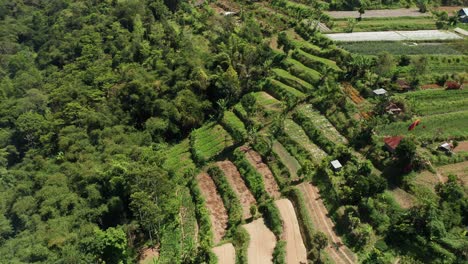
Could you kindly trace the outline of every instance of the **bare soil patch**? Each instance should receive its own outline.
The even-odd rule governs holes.
[[[303,183],[297,186],[303,194],[305,198],[307,209],[311,217],[315,227],[322,232],[326,234],[329,240],[329,244],[325,250],[333,260],[336,263],[352,264],[357,262],[355,257],[349,248],[344,245],[340,237],[336,235],[334,228],[334,224],[328,216],[328,211],[324,205],[320,197],[318,188],[308,183]]]
[[[431,16],[430,12],[424,13],[419,12],[418,8],[408,8],[408,9],[376,10],[366,10],[362,17],[362,18],[385,17],[418,17]],[[334,18],[359,18],[359,11],[330,11],[325,13]]]
[[[279,209],[283,222],[283,232],[282,237],[286,242],[286,263],[307,263],[307,252],[301,236],[299,225],[295,211],[293,206],[289,199],[281,199],[274,202]]]
[[[243,226],[249,234],[250,238],[248,249],[248,264],[265,264],[272,263],[272,257],[276,241],[275,235],[267,228],[262,217],[252,222]]]
[[[212,249],[213,253],[217,256],[218,262],[218,263],[223,264],[235,264],[235,251],[234,247],[231,243],[227,243],[220,246],[216,247]]]
[[[414,196],[413,196],[400,188],[396,188],[388,192],[394,197],[394,198],[397,203],[403,208],[408,209],[414,206],[415,200]]]
[[[422,89],[424,90],[429,89],[442,89],[443,87],[437,84],[424,84],[426,85],[422,85],[421,88]]]
[[[235,192],[241,203],[243,208],[243,218],[246,219],[251,217],[250,208],[252,205],[256,204],[256,200],[246,185],[235,165],[229,160],[221,161],[216,163],[224,173],[229,183]]]
[[[435,10],[438,11],[446,11],[451,17],[452,13],[451,15],[452,12],[456,12],[460,10],[460,9],[464,7],[461,6],[439,6],[441,7],[436,7]]]
[[[426,187],[433,191],[435,191],[435,185],[439,183],[441,181],[440,177],[441,176],[436,173],[435,174],[429,171],[423,171],[416,176],[415,181],[416,184],[419,185]]]
[[[159,249],[154,247],[146,247],[148,248],[144,248],[141,252],[140,259],[138,262],[138,263],[143,264],[148,264],[153,263],[153,260],[158,258],[159,256]]]
[[[437,168],[438,172],[442,175],[442,177],[446,178],[451,174],[457,175],[459,179],[462,183],[464,186],[468,186],[468,161],[464,161],[466,162],[463,162],[452,164],[441,166]]]
[[[227,226],[228,218],[227,212],[223,204],[222,199],[218,193],[217,193],[215,184],[211,177],[205,172],[201,172],[197,177],[197,181],[201,191],[205,199],[205,203],[210,213],[210,218],[212,225],[214,236],[214,244],[219,243],[225,234]]]
[[[453,151],[456,153],[463,151],[468,151],[468,141],[460,141],[458,145]]]
[[[262,162],[262,159],[260,155],[248,146],[244,146],[240,148],[246,155],[247,160],[249,161],[251,165],[255,167],[258,172],[262,175],[265,184],[265,188],[269,195],[275,199],[279,198],[280,196],[279,188],[277,184],[271,171],[266,164]]]

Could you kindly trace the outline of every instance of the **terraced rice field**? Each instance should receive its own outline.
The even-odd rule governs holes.
[[[248,249],[248,264],[266,264],[273,263],[273,253],[276,243],[276,238],[274,234],[268,229],[264,222],[264,218],[260,218],[255,220],[250,223],[243,226],[249,234],[250,238]]]
[[[279,210],[281,217],[283,221],[283,232],[282,237],[286,242],[286,263],[307,263],[307,252],[301,236],[298,220],[292,204],[288,199],[282,199],[275,201],[275,203]]]
[[[283,61],[283,63],[290,73],[291,73],[295,76],[304,80],[310,83],[315,83],[319,81],[321,77],[321,73],[314,69],[310,68],[306,66],[300,62],[292,58],[288,58]]]
[[[241,149],[245,154],[246,158],[253,167],[262,175],[267,193],[273,198],[275,199],[280,197],[279,187],[278,186],[271,171],[267,165],[263,162],[261,156],[251,148],[244,145]]]
[[[243,219],[247,219],[251,217],[250,208],[251,206],[256,204],[256,200],[246,185],[235,165],[230,161],[226,160],[224,161],[217,162],[217,166],[223,171],[225,175],[227,180],[239,199],[242,205],[243,211]]]
[[[299,61],[306,66],[313,68],[317,70],[321,67],[325,66],[335,71],[341,71],[341,70],[336,64],[336,62],[331,60],[313,55],[299,49],[300,50],[296,50],[293,54],[293,58]]]
[[[227,147],[232,146],[234,142],[232,138],[228,132],[221,126],[217,124],[213,123],[208,123],[202,127],[192,132],[190,138],[191,140],[192,150],[195,156],[195,158],[201,161],[207,161],[219,154]]]
[[[287,167],[290,174],[291,179],[294,180],[298,178],[298,171],[301,167],[299,163],[284,147],[281,143],[276,140],[273,143],[272,148],[274,152],[278,155],[282,163]]]
[[[217,256],[218,262],[220,264],[235,264],[236,260],[235,255],[235,250],[234,246],[230,243],[227,243],[220,246],[216,247],[212,249],[213,253]]]
[[[213,240],[215,244],[220,242],[224,236],[226,232],[228,217],[227,212],[224,206],[222,199],[216,190],[216,186],[214,182],[208,174],[202,171],[197,177],[198,185],[202,193],[205,200],[205,204],[210,214],[210,218],[214,235]]]
[[[223,125],[237,141],[240,141],[244,139],[247,135],[247,131],[245,126],[243,122],[231,111],[225,111],[223,117],[222,123]]]
[[[344,144],[348,143],[347,139],[340,134],[336,129],[329,121],[327,118],[322,115],[309,104],[305,104],[307,105],[302,105],[297,108],[297,111],[305,115],[312,121],[314,125],[322,131],[325,137],[326,137],[333,142]]]
[[[185,171],[196,168],[191,156],[190,150],[190,144],[187,138],[178,144],[173,146],[166,151],[165,154],[166,159],[163,164],[163,167],[168,170],[173,172],[178,175],[183,175]]]
[[[261,91],[262,92],[257,92],[253,93],[254,97],[256,98],[257,104],[263,108],[268,111],[278,112],[282,111],[284,107],[282,102],[281,102],[269,94],[265,92]]]
[[[302,146],[315,158],[313,162],[318,163],[326,156],[326,153],[316,145],[312,142],[311,142],[309,138],[302,128],[302,127],[297,124],[291,119],[286,119],[284,122],[284,129],[290,138],[298,144]]]
[[[335,41],[342,42],[349,42],[372,41],[415,41],[438,40],[455,40],[463,38],[454,33],[446,31],[438,30],[420,30],[416,31],[385,31],[365,32],[343,33],[326,34],[329,38]]]
[[[305,94],[298,90],[277,80],[273,79],[270,79],[268,84],[266,90],[278,99],[284,101],[288,99],[289,98],[294,98],[297,100],[299,100],[305,97]]]
[[[340,237],[335,233],[334,224],[328,216],[328,211],[321,200],[318,189],[314,186],[308,183],[303,183],[297,186],[303,194],[306,202],[307,210],[313,222],[315,228],[326,234],[329,240],[329,244],[325,250],[335,263],[341,263],[348,264],[357,263],[355,256],[343,243]]]
[[[312,85],[305,81],[295,76],[290,74],[289,72],[282,69],[274,68],[276,69],[272,69],[273,73],[275,74],[275,78],[282,82],[283,83],[296,89],[303,93],[311,92],[314,88]]]

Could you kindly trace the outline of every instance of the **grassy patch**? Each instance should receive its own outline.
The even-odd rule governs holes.
[[[457,55],[464,54],[457,47],[455,43],[441,42],[420,42],[415,45],[410,43],[402,42],[378,41],[374,42],[354,42],[340,43],[339,46],[348,51],[354,53],[369,55],[376,55],[383,52],[388,52],[392,54],[399,55],[413,55],[434,54],[438,54]]]
[[[224,114],[222,121],[223,126],[225,127],[237,142],[241,142],[242,141],[247,137],[247,132],[246,128],[244,124],[233,112],[229,111],[225,111]]]
[[[283,110],[283,104],[278,100],[267,93],[265,92],[255,92],[253,94],[256,99],[257,104],[261,107],[268,112],[279,112]]]
[[[308,82],[309,83],[313,84],[317,83],[320,79],[321,78],[321,74],[317,71],[304,65],[300,62],[296,60],[291,58],[287,58],[283,63],[290,73],[299,78]]]
[[[289,105],[296,103],[300,100],[304,98],[305,98],[305,94],[295,89],[294,88],[274,79],[269,79],[269,80],[265,87],[267,91],[275,97],[281,100],[286,102]]]
[[[195,165],[191,157],[190,148],[190,144],[188,138],[179,143],[169,148],[165,153],[166,159],[163,164],[163,168],[176,174],[177,175],[182,175],[189,170],[195,169]]]
[[[429,115],[440,114],[449,112],[462,111],[468,110],[468,90],[421,90],[423,91],[418,91],[407,93],[401,96],[408,100],[412,108],[417,114],[422,115]]]
[[[364,18],[360,21],[357,22],[353,29],[353,32],[383,31],[402,30],[430,30],[437,29],[435,24],[435,20],[430,17],[396,17],[394,18]],[[333,29],[334,32],[344,32],[348,25],[347,20],[343,20],[335,20],[335,23]]]
[[[308,151],[313,158],[313,162],[318,164],[326,155],[324,151],[318,147],[318,146],[311,142],[309,138],[305,132],[300,126],[290,119],[286,119],[284,122],[284,131],[290,138],[292,140],[302,147]]]
[[[316,56],[308,53],[299,49],[300,50],[295,50],[292,54],[293,58],[299,61],[306,66],[314,69],[320,71],[322,70],[322,67],[327,67],[335,71],[341,71],[341,70],[336,64],[334,61]]]
[[[275,140],[273,143],[272,149],[274,153],[278,156],[281,161],[287,168],[292,179],[296,179],[298,176],[298,171],[301,167],[299,163],[286,149],[282,144]]]
[[[213,123],[208,123],[200,128],[192,132],[190,136],[190,140],[192,153],[194,157],[198,162],[202,163],[206,162],[222,152],[226,147],[233,145],[233,140],[229,133],[224,130],[220,125]]]
[[[272,70],[275,76],[275,78],[284,83],[304,93],[305,93],[309,92],[315,88],[312,85],[305,81],[297,77],[290,74],[289,72],[282,69],[277,69],[277,68]]]

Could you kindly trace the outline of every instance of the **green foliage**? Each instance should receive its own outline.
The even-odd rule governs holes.
[[[271,94],[276,97],[276,98],[286,102],[287,106],[291,107],[293,106],[301,100],[305,98],[305,94],[304,94],[298,90],[283,83],[279,81],[273,79],[269,79],[267,84],[266,85],[265,89]]]
[[[100,260],[106,263],[124,263],[127,253],[126,254],[127,244],[127,240],[125,232],[120,228],[115,228],[111,227],[104,231],[97,229],[95,231],[95,238],[92,242],[92,245],[90,245],[96,253],[94,253],[100,256]]]
[[[291,58],[288,58],[283,62],[285,66],[288,70],[290,72],[295,76],[311,84],[315,84],[320,80],[321,76],[321,74],[317,71],[311,68],[307,67],[300,62]]]
[[[232,136],[237,142],[241,142],[246,139],[247,135],[247,131],[245,126],[244,124],[233,112],[229,111],[225,111],[223,117],[222,121],[223,125],[226,129]]]
[[[236,263],[240,264],[243,263],[247,263],[248,257],[248,249],[250,238],[248,233],[242,226],[238,226],[233,235],[233,244],[236,249]]]
[[[232,145],[233,143],[232,137],[219,125],[214,123],[207,123],[202,127],[196,130],[191,133],[190,140],[191,150],[194,158],[197,162],[202,164],[210,160],[220,153],[226,148]]]
[[[268,197],[263,180],[263,178],[249,162],[246,158],[244,153],[238,148],[233,152],[234,158],[233,162],[239,170],[240,173],[246,182],[247,185],[252,192],[257,201],[260,202],[264,200]]]
[[[286,264],[286,241],[282,240],[279,240],[276,244],[273,254],[273,263],[276,264]]]
[[[277,238],[280,238],[283,232],[283,228],[281,216],[279,210],[276,206],[274,202],[271,200],[269,200],[259,208],[262,213],[264,217],[266,226],[274,233]]]
[[[336,72],[340,72],[342,70],[335,64],[337,63],[331,60],[312,55],[299,49],[296,49],[292,54],[293,58],[299,61],[306,66],[321,72],[323,71],[323,68],[328,68]]]

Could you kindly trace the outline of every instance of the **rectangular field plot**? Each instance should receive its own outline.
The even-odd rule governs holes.
[[[306,116],[313,122],[313,124],[323,132],[324,136],[333,142],[344,144],[348,143],[346,138],[341,135],[325,116],[322,115],[310,105],[302,105],[297,108],[297,111],[304,114]]]
[[[437,29],[434,18],[429,17],[408,17],[406,18],[390,18],[371,18],[363,19],[357,22],[353,29],[353,32],[364,32],[387,31],[392,31],[399,30],[397,31],[416,30],[433,30]],[[346,32],[349,22],[346,20],[339,20],[335,21],[335,25],[333,28],[333,32]]]
[[[279,81],[274,79],[269,79],[266,89],[268,92],[277,98],[283,101],[287,100],[291,98],[294,98],[294,100],[299,100],[305,97],[305,94],[295,89],[294,88]]]
[[[187,138],[180,143],[169,148],[165,153],[166,159],[163,164],[163,167],[167,170],[171,171],[178,175],[183,175],[187,170],[191,169],[195,169],[195,165],[191,157],[190,148],[190,144]]]
[[[275,140],[272,145],[272,149],[279,157],[282,163],[287,167],[290,174],[293,180],[298,178],[298,174],[297,173],[298,171],[301,167],[298,161],[285,149],[283,145],[276,140]]]
[[[282,82],[283,83],[292,87],[304,93],[306,93],[310,91],[314,88],[312,85],[305,81],[297,77],[292,75],[287,71],[280,69],[277,68],[272,70],[275,75],[275,78]]]
[[[428,43],[425,42],[421,43],[416,43],[416,45],[413,43],[398,42],[380,41],[376,41],[372,42],[359,42],[341,43],[339,46],[353,53],[356,53],[368,55],[378,55],[379,53],[386,52],[397,55],[411,55],[434,54],[461,55],[463,53],[448,43],[436,43],[438,42]]]
[[[386,31],[366,32],[344,33],[326,34],[329,38],[335,41],[344,42],[372,41],[404,41],[435,40],[455,40],[463,38],[452,32],[439,30],[420,30],[418,31]]]
[[[421,91],[418,91],[407,93],[403,96],[410,104],[413,110],[420,115],[428,115],[441,114],[451,112],[460,111],[464,111],[468,110],[468,90],[425,90]],[[468,119],[468,115],[466,118]]]
[[[278,100],[269,94],[265,92],[255,92],[253,94],[256,99],[258,105],[268,111],[278,112],[283,110],[283,104]]]
[[[202,127],[192,132],[190,136],[192,152],[197,160],[201,162],[205,162],[209,160],[215,156],[221,153],[225,148],[233,145],[233,140],[229,133],[225,130],[220,125],[213,123],[208,123]]]
[[[231,111],[225,111],[224,114],[222,122],[223,125],[238,142],[243,140],[247,135],[247,131],[245,126],[243,122]]]
[[[429,13],[421,13],[418,8],[406,8],[402,9],[397,9],[391,10],[387,9],[383,10],[366,10],[362,17],[362,18],[379,17],[389,18],[390,17],[426,17],[432,15]],[[332,17],[337,19],[342,18],[358,18],[360,14],[358,11],[327,11],[325,13]]]
[[[284,122],[284,127],[285,131],[292,140],[306,149],[316,160],[315,162],[319,162],[326,156],[325,152],[316,145],[310,141],[309,137],[307,135],[301,127],[301,126],[297,124],[293,121],[290,119],[286,119]]]
[[[312,84],[317,82],[321,79],[321,74],[317,71],[304,65],[300,62],[291,58],[286,58],[283,63],[288,69],[290,73],[299,78]]]

